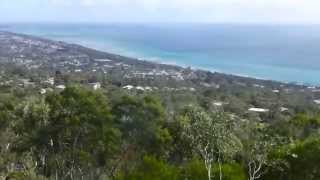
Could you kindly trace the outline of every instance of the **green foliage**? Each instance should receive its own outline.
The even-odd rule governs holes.
[[[311,135],[319,135],[320,123],[320,116],[309,116],[305,114],[298,114],[292,118],[290,122],[286,128],[289,131],[288,136],[290,136],[294,138],[295,139],[299,139],[301,140],[307,138]]]
[[[238,164],[234,163],[226,163],[224,164],[223,164],[221,168],[222,168],[222,172],[223,178],[225,180],[245,180],[246,178],[246,174],[242,166]],[[214,172],[213,170],[214,176],[215,177],[219,177],[219,166],[215,165],[217,166],[214,166]]]
[[[181,173],[182,178],[180,179],[198,180],[206,180],[208,179],[207,170],[203,162],[196,158],[194,158],[189,161],[189,162],[185,164],[182,170],[182,175]]]
[[[216,156],[220,153],[224,154],[225,158],[235,153],[241,149],[242,145],[239,139],[233,134],[235,125],[235,120],[228,115],[224,113],[219,111],[210,113],[211,114],[207,113],[200,109],[194,108],[189,108],[184,112],[181,120],[185,129],[185,136],[190,139],[191,143],[197,147],[208,147],[208,151],[210,151]]]
[[[134,146],[133,148],[142,153],[151,154],[162,155],[168,147],[165,147],[171,142],[171,137],[168,131],[164,125],[164,110],[162,106],[159,101],[154,98],[148,96],[141,98],[136,98],[128,96],[124,96],[113,108],[113,112],[115,119],[119,122],[121,131],[124,133],[122,137],[126,144],[130,144]]]
[[[209,114],[199,109],[191,107],[184,112],[182,119],[184,129],[184,133],[185,137],[189,139],[192,145],[194,150],[202,159],[208,172],[208,179],[211,180],[211,170],[214,163],[218,163],[220,167],[223,160],[230,158],[236,153],[240,151],[242,145],[239,139],[233,133],[234,123],[233,118],[219,111]],[[220,171],[220,173],[220,178],[222,175]]]
[[[176,163],[182,163],[187,159],[191,158],[193,155],[193,149],[189,139],[185,138],[184,131],[183,123],[180,118],[182,117],[176,116],[173,121],[167,122],[166,127],[167,127],[172,138],[171,149],[170,147],[169,157],[169,161],[172,161]]]
[[[45,100],[42,99],[29,102],[18,111],[17,116],[20,118],[16,127],[16,131],[19,137],[17,150],[22,152],[28,150],[32,152],[38,164],[38,171],[47,176],[54,174],[61,176],[68,173],[72,175],[74,173],[82,174],[91,169],[105,166],[108,159],[112,157],[109,155],[117,149],[119,131],[115,128],[105,97],[98,93],[78,88],[68,88],[59,94],[51,94],[47,96]]]
[[[251,103],[255,105],[271,105],[276,115],[278,106],[266,101],[262,103],[243,89],[229,89],[235,96],[224,96],[220,94],[222,90],[206,91],[208,98],[180,91],[158,99],[148,93],[138,93],[134,96],[128,96],[126,92],[113,85],[106,91],[92,91],[82,87],[68,87],[64,91],[38,95],[30,89],[20,88],[12,89],[8,86],[0,96],[0,178],[17,179],[128,179],[183,180],[187,179],[194,180],[208,179],[208,171],[210,170],[212,180],[221,178],[228,180],[240,180],[249,178],[248,167],[249,162],[262,163],[262,179],[304,179],[311,180],[320,178],[319,166],[320,162],[320,142],[319,138],[320,118],[316,113],[310,114],[302,113],[290,118],[286,118],[274,121],[275,115],[246,114],[246,103]],[[211,98],[232,102],[224,106],[229,112],[239,111],[236,115],[224,112],[222,107],[218,108],[214,107]],[[255,91],[254,96],[262,96],[266,93]],[[257,121],[271,118],[272,122],[265,122]],[[200,104],[207,109],[200,108],[195,104]],[[180,113],[182,107],[188,107]],[[166,96],[165,94],[158,93],[157,95]]]
[[[283,179],[298,180],[302,179],[309,180],[315,180],[320,178],[320,138],[312,138],[301,142],[297,142],[293,144],[285,146],[278,150],[274,152],[271,156],[274,162],[279,162],[271,167],[268,174],[264,177],[267,179],[272,179],[272,178],[276,179],[280,177]]]
[[[143,160],[139,166],[134,170],[125,175],[121,175],[116,179],[123,180],[173,180],[178,180],[179,178],[179,169],[173,166],[166,164],[164,161],[158,160],[154,157],[150,156],[144,156]]]
[[[208,179],[207,175],[207,171],[204,165],[201,161],[196,158],[194,158],[186,164],[183,168],[182,170],[181,179],[196,180],[204,180]],[[222,170],[223,178],[225,180],[245,180],[246,178],[245,172],[241,165],[233,163],[226,163],[221,166]],[[212,179],[219,179],[219,167],[220,166],[216,165],[212,167],[213,177]]]
[[[201,161],[196,158],[194,158],[186,164],[180,168],[168,164],[151,156],[144,156],[143,160],[139,166],[125,175],[124,173],[120,174],[116,179],[123,180],[121,179],[136,180],[182,180],[186,179],[191,180],[207,180],[207,171],[204,165]],[[245,180],[246,178],[243,168],[238,164],[231,163],[231,164],[222,164],[223,179],[228,180]],[[219,166],[212,167],[213,175],[213,179],[218,179],[219,175]]]

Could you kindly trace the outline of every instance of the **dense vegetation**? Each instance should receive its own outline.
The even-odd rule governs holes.
[[[204,103],[187,104],[172,108],[168,108],[168,102],[165,97],[158,94],[139,93],[131,94],[116,88],[105,90],[93,91],[81,86],[71,86],[60,92],[56,91],[43,95],[21,92],[6,92],[3,88],[0,100],[0,175],[9,179],[137,179],[196,179],[232,179],[236,180],[247,179],[251,180],[258,179],[320,179],[320,116],[309,113],[300,113],[293,116],[288,120],[265,122],[255,116],[242,117],[228,112],[222,108],[211,107]]]

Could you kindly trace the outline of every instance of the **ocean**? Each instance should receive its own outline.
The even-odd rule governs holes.
[[[2,30],[33,35],[56,40],[79,44],[89,47],[104,51],[151,61],[201,69],[257,78],[314,85],[320,85],[320,26],[314,25],[243,25],[221,24],[106,24],[2,24],[0,28]]]

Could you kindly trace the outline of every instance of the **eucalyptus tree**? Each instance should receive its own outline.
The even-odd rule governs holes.
[[[0,179],[6,175],[8,173],[12,172],[14,163],[15,156],[12,152],[11,150],[15,139],[15,135],[12,129],[13,121],[12,122],[13,116],[13,112],[15,104],[12,97],[8,97],[0,95]]]
[[[269,157],[270,153],[279,146],[285,141],[282,137],[274,133],[269,132],[270,128],[268,124],[263,123],[256,120],[242,120],[242,130],[243,154],[242,154],[245,161],[247,171],[248,179],[253,180],[259,179],[263,177],[263,175],[267,173],[268,166],[274,166],[277,162],[270,162]]]
[[[241,143],[237,137],[233,134],[234,128],[234,119],[221,111],[217,111],[209,114],[200,109],[191,107],[191,108],[186,109],[181,118],[182,118],[184,129],[184,133],[185,137],[189,139],[192,145],[195,152],[198,153],[203,160],[207,170],[208,178],[210,180],[212,179],[212,168],[215,162],[219,165],[219,169],[220,175],[219,179],[222,180],[222,168],[221,168],[223,160],[233,155],[241,149]]]
[[[122,131],[121,146],[119,161],[119,166],[121,163],[124,169],[128,169],[131,164],[142,159],[145,154],[153,155],[162,158],[166,158],[168,151],[166,150],[170,148],[171,137],[169,132],[165,126],[165,116],[164,109],[161,104],[158,100],[149,96],[143,97],[123,96],[119,101],[114,104],[112,113],[117,121],[118,121],[120,130]]]
[[[18,146],[21,152],[30,151],[37,162],[37,172],[48,177],[54,176],[58,179],[63,179],[67,177],[70,179],[78,179],[86,177],[93,179],[107,171],[108,166],[108,162],[117,148],[119,133],[113,120],[105,97],[98,92],[89,91],[81,88],[67,88],[60,93],[54,93],[50,94],[43,99],[32,102],[28,102],[17,114],[20,120],[15,129],[19,137]]]
[[[260,179],[265,172],[265,166],[267,165],[268,159],[268,152],[270,148],[270,144],[269,143],[266,139],[263,134],[255,133],[254,136],[256,137],[253,137],[249,140],[248,147],[249,148],[247,154],[248,152],[247,160],[248,176],[250,180]]]

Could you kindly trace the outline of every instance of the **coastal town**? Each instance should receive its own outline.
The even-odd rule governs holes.
[[[5,32],[0,32],[0,63],[2,64],[0,74],[0,88],[8,87],[31,88],[35,89],[41,94],[64,89],[70,84],[79,83],[91,89],[96,90],[112,85],[116,86],[129,93],[182,93],[187,92],[193,94],[201,94],[207,91],[213,91],[220,95],[224,91],[230,93],[230,96],[236,96],[244,90],[249,90],[255,94],[256,98],[247,102],[245,108],[247,112],[252,112],[260,114],[268,114],[274,107],[278,98],[283,96],[283,102],[276,106],[280,113],[290,112],[299,103],[309,104],[311,106],[320,106],[320,87],[277,82],[223,74],[176,66],[155,63],[121,56],[98,51],[73,44],[70,44],[48,40],[36,37]],[[212,101],[212,105],[216,107],[224,107],[232,106],[233,101],[228,98],[215,97]],[[294,100],[296,99],[294,103],[286,103]],[[235,89],[240,91],[230,90],[230,88]]]

